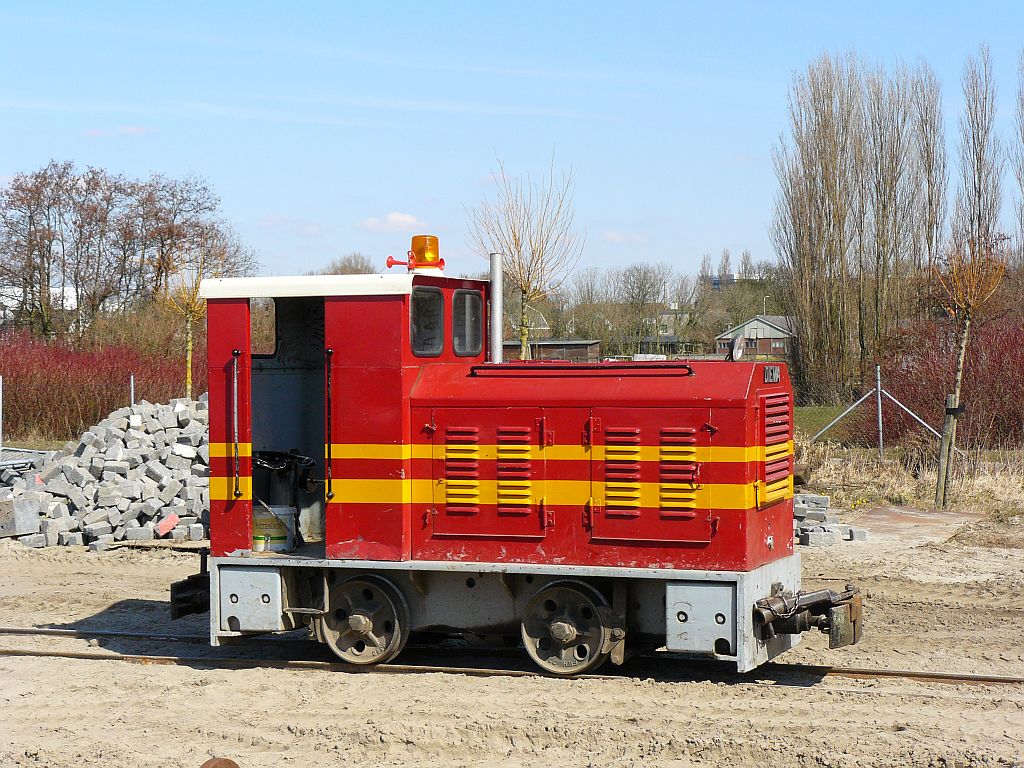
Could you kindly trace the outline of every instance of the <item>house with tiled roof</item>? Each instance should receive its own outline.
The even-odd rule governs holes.
[[[745,339],[744,346],[744,354],[761,356],[788,357],[795,339],[793,318],[789,316],[771,315],[756,315],[750,319],[723,332],[715,338],[716,351],[723,354],[728,352],[734,339],[741,336]]]

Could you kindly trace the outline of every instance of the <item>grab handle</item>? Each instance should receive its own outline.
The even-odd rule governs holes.
[[[240,486],[239,430],[238,381],[238,368],[241,349],[232,349],[232,418],[233,440],[233,496],[237,499],[243,495]]]
[[[334,497],[332,482],[332,437],[333,431],[332,427],[333,421],[332,392],[332,366],[334,350],[330,348],[325,349],[326,357],[326,470],[325,475],[326,499],[330,502]]]

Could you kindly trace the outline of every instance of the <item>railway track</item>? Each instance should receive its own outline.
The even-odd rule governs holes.
[[[103,652],[48,650],[29,648],[0,648],[0,657],[60,658],[82,660],[117,661],[142,665],[170,665],[233,669],[264,668],[287,670],[310,670],[373,674],[446,673],[480,677],[546,677],[542,670],[487,666],[475,663],[454,664],[436,663],[458,655],[480,659],[522,659],[521,654],[503,653],[496,649],[461,648],[448,652],[434,649],[431,663],[391,663],[374,666],[359,666],[337,661],[281,659],[258,656],[246,657],[227,657],[211,655],[167,655]],[[864,679],[900,679],[928,683],[1024,686],[1024,677],[983,674],[781,663],[771,662],[746,675],[733,673],[715,674],[713,679],[737,682],[771,680],[777,684],[786,684],[786,677],[834,677]],[[109,631],[95,631],[26,627],[0,627],[0,636],[14,636],[83,639],[96,639],[205,644],[209,639],[203,635]],[[669,653],[658,652],[637,659],[642,663],[646,661],[672,662],[676,667],[672,680],[693,679],[678,673],[688,670],[698,671],[695,661]],[[624,671],[610,674],[583,674],[572,678],[605,680],[626,678],[636,671],[627,667]],[[246,641],[246,647],[256,642],[262,647],[286,645],[288,641],[251,639]],[[405,655],[431,658],[431,649],[410,647]],[[708,671],[705,665],[695,677],[708,676]]]

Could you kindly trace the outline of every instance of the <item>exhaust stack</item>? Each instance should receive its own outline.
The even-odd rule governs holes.
[[[489,332],[490,348],[490,363],[503,363],[503,253],[490,253],[490,328]]]

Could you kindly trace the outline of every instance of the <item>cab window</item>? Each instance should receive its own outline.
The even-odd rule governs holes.
[[[413,288],[411,299],[411,328],[412,350],[415,355],[429,357],[441,355],[443,347],[443,296],[438,288]]]
[[[454,353],[459,356],[475,356],[480,354],[482,350],[482,326],[483,318],[481,293],[474,291],[460,291],[455,292],[453,301],[452,336]]]

